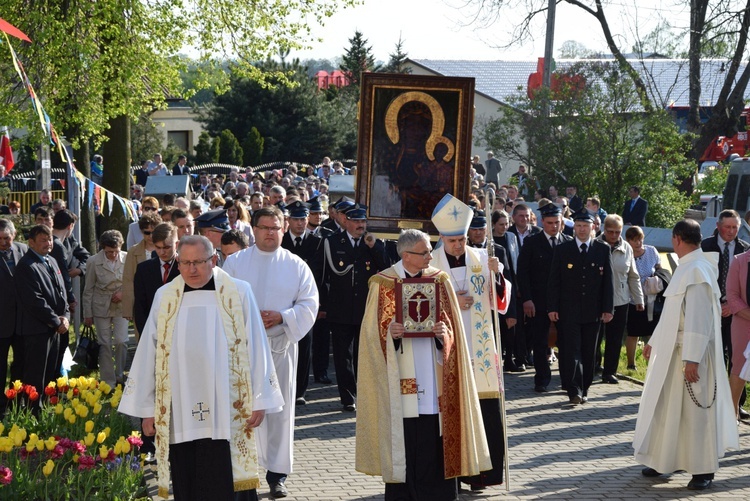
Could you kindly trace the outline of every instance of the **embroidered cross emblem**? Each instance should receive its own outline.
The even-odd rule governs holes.
[[[459,211],[457,206],[454,205],[453,210],[453,211],[448,214],[452,216],[456,222],[460,213],[461,215],[461,211]]]
[[[192,415],[197,421],[201,422],[205,421],[204,412],[206,415],[210,414],[210,409],[207,408],[203,409],[204,403],[199,401],[193,408]]]
[[[404,395],[413,394],[417,394],[417,384],[415,378],[409,378],[400,380],[401,386],[401,394]]]

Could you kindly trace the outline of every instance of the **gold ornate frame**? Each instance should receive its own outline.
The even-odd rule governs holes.
[[[468,197],[471,145],[473,121],[474,79],[470,78],[374,73],[364,73],[361,86],[357,181],[357,199],[368,206],[368,231],[397,233],[404,228],[416,228],[434,234],[438,234],[430,221],[432,209],[447,192],[464,200]]]

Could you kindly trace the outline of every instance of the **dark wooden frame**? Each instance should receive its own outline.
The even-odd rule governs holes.
[[[437,234],[430,220],[432,209],[446,192],[464,200],[468,199],[472,133],[474,110],[474,78],[374,73],[364,73],[361,84],[356,200],[368,206],[368,231],[396,233],[405,228],[414,228]],[[411,145],[422,144],[421,148],[407,148],[407,141],[413,141]],[[439,128],[441,113],[445,122],[441,132]],[[401,113],[408,104],[407,113]],[[433,158],[428,157],[431,149]]]

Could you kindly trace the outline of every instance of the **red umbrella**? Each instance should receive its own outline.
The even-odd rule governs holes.
[[[0,18],[0,31],[1,31],[27,42],[31,43],[31,41],[26,34],[11,24],[4,20],[5,19]]]

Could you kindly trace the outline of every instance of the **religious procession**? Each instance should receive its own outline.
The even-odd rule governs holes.
[[[124,184],[117,183],[119,154],[100,149],[83,163],[59,133],[6,35],[15,70],[44,131],[43,157],[33,174],[15,161],[8,130],[0,145],[0,290],[4,292],[0,325],[0,499],[112,499],[239,500],[279,499],[452,501],[474,499],[611,499],[697,497],[750,498],[746,477],[746,384],[750,376],[749,242],[745,240],[750,212],[728,201],[713,216],[685,213],[663,228],[651,226],[662,202],[653,186],[627,184],[617,193],[519,162],[511,175],[507,158],[487,149],[484,162],[474,151],[475,77],[367,72],[360,73],[356,161],[323,157],[321,163],[279,162],[249,166],[196,162],[187,148],[168,158],[159,151],[128,165]],[[24,33],[0,18],[0,30],[32,44]],[[63,174],[53,176],[48,143]]]

